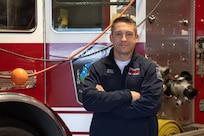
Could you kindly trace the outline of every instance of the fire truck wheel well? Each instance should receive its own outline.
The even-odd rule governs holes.
[[[37,107],[27,103],[17,102],[1,102],[0,105],[0,120],[5,119],[7,123],[10,122],[11,123],[15,122],[18,124],[17,122],[21,122],[21,124],[28,124],[36,133],[40,133],[40,135],[47,136],[64,136],[63,131],[62,133],[62,128],[60,128],[56,121],[48,114],[44,111]],[[0,128],[2,125],[2,123],[0,123]],[[27,125],[21,125],[24,127]]]

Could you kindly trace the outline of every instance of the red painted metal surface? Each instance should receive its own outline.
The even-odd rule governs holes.
[[[1,51],[0,52],[0,71],[11,71],[16,68],[22,68],[26,70],[34,70],[39,71],[43,69],[44,68],[43,63],[43,61],[37,61],[17,56],[13,54]],[[41,43],[17,43],[11,44],[5,43],[7,44],[1,43],[0,46],[3,49],[22,55],[37,58],[43,58],[43,44]],[[11,92],[16,92],[25,94],[33,97],[44,103],[44,77],[43,73],[38,75],[37,76],[37,83],[35,88],[31,89],[9,90]]]
[[[198,123],[202,123],[203,125],[204,121],[204,112],[199,110],[201,109],[199,107],[200,100],[204,100],[204,77],[200,76],[202,75],[197,75],[195,70],[195,88],[199,91],[197,96],[195,100],[195,112],[194,114],[195,118],[195,122]],[[203,15],[204,11],[204,1],[202,0],[196,0],[196,4],[195,9],[196,9],[195,14],[195,38],[199,37],[197,36],[203,36],[204,38],[204,13]],[[195,69],[196,71],[196,68]]]

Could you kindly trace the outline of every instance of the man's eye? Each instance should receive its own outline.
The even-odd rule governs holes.
[[[128,36],[132,36],[134,34],[130,33],[125,34]]]
[[[123,34],[119,33],[114,34],[117,36],[121,36]]]

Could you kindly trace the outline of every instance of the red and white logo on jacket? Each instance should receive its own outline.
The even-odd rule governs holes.
[[[140,68],[129,68],[128,73],[128,75],[139,75],[140,73]]]

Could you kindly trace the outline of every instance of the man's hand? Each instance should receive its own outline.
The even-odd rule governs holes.
[[[97,90],[100,91],[105,92],[105,91],[102,86],[97,84],[96,87]]]
[[[135,91],[130,91],[132,98],[132,102],[136,101],[136,100],[140,99],[140,93],[139,93]]]

